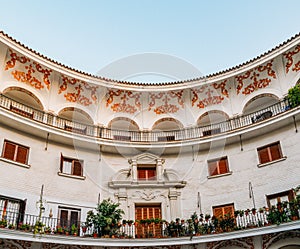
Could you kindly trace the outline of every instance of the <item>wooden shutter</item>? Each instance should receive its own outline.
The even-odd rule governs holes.
[[[223,174],[228,173],[227,158],[222,158],[221,160],[220,158],[219,165],[219,174]]]
[[[4,150],[3,157],[10,160],[14,160],[14,157],[16,149],[16,145],[6,141],[4,144]]]
[[[217,161],[210,161],[212,162],[208,162],[209,171],[209,175],[212,176],[217,175],[218,173],[218,166]]]
[[[218,218],[223,216],[223,208],[221,207],[216,207],[214,208],[213,209],[213,215]]]
[[[146,178],[146,170],[142,168],[138,168],[138,179],[145,180]]]
[[[227,205],[229,206],[224,206],[223,211],[225,216],[225,214],[231,214],[229,215],[233,217],[234,213],[234,209],[233,205]]]
[[[268,148],[262,148],[258,150],[259,157],[260,161],[261,164],[266,163],[270,161],[268,150]]]
[[[282,157],[281,154],[279,143],[277,143],[270,146],[270,151],[272,159],[273,160],[277,160],[281,158]]]
[[[135,213],[135,218],[136,220],[140,220],[143,219],[142,208],[136,208]]]
[[[77,160],[73,160],[73,175],[80,176],[82,176],[82,167],[81,162]]]
[[[147,169],[147,179],[151,180],[155,180],[156,178],[156,169],[154,168],[151,168]]]
[[[70,220],[71,218],[71,224],[69,225],[75,224],[77,227],[79,219],[78,214],[78,212],[76,211],[71,211],[71,215]]]
[[[62,153],[61,152],[60,159],[60,172],[63,172],[63,166],[64,158]]]
[[[60,215],[60,222],[61,226],[67,226],[68,222],[68,211],[66,210],[61,210]]]
[[[18,146],[17,151],[16,161],[20,163],[26,164],[27,162],[28,148],[26,148],[22,146]]]

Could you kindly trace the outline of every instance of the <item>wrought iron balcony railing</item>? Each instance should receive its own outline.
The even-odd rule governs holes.
[[[290,110],[291,108],[287,100],[284,100],[252,113],[232,118],[219,123],[215,123],[203,126],[198,126],[176,130],[160,131],[132,131],[104,128],[99,126],[86,124],[77,122],[56,116],[52,114],[41,111],[15,101],[0,93],[0,108],[8,110],[29,119],[57,128],[67,131],[82,135],[100,138],[106,140],[113,140],[125,142],[141,142],[148,143],[153,142],[162,143],[170,143],[178,141],[190,140],[208,137],[236,130],[240,128],[255,124]]]

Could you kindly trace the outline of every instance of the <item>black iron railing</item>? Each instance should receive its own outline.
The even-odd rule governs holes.
[[[219,123],[216,123],[203,126],[197,126],[189,128],[185,128],[176,130],[160,131],[132,131],[113,129],[87,124],[77,122],[56,116],[52,114],[41,111],[15,101],[0,93],[0,107],[32,120],[57,128],[74,133],[87,136],[95,137],[107,140],[112,140],[124,142],[143,142],[148,143],[152,142],[167,143],[171,143],[175,141],[180,141],[203,138],[220,134],[258,123],[287,111],[291,108],[287,100],[284,100],[252,113],[232,118]]]

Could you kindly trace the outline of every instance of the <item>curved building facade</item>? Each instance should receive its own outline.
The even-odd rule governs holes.
[[[252,60],[224,71],[192,80],[156,84],[138,83],[112,80],[78,71],[50,59],[27,47],[5,34],[0,32],[0,220],[8,222],[0,231],[0,248],[86,248],[118,247],[205,248],[300,248],[300,222],[291,220],[292,206],[283,207],[289,217],[277,225],[271,222],[269,209],[283,203],[292,203],[297,198],[300,173],[299,136],[299,106],[292,104],[287,98],[289,89],[297,85],[300,77],[300,35],[296,36]],[[103,200],[109,198],[121,205],[124,220],[144,220],[157,218],[165,221],[159,225],[143,226],[125,224],[120,229],[130,237],[123,239],[88,237],[79,225],[86,220],[87,213]],[[190,236],[182,236],[177,228],[176,238],[171,238],[169,222],[184,219],[181,227],[187,227],[192,223],[187,222],[195,213],[206,231],[193,231]],[[35,237],[29,232],[20,231],[20,223],[33,225],[41,217],[44,224],[52,229],[51,233]],[[74,237],[53,234],[55,227],[65,224],[70,225],[73,220],[78,227],[80,236]],[[234,230],[213,228],[213,217],[232,217]],[[207,227],[211,223],[213,231],[208,232]],[[9,229],[10,225],[18,229]]]

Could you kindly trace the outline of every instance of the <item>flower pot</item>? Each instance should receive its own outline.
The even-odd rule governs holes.
[[[97,233],[93,233],[93,237],[96,238],[98,237],[98,234]]]

